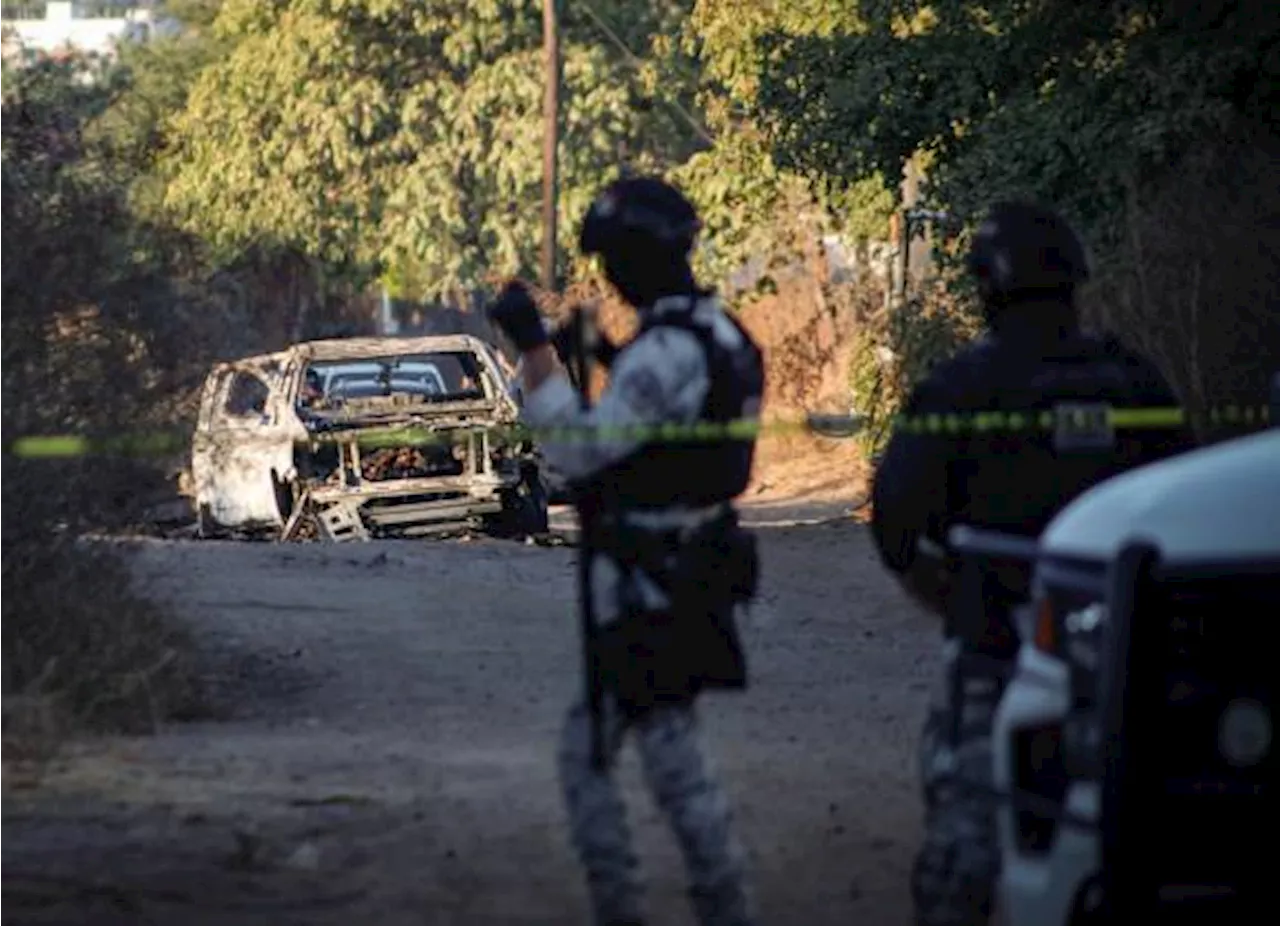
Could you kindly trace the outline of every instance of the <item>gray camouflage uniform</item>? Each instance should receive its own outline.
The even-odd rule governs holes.
[[[648,788],[673,828],[683,852],[694,910],[702,926],[746,926],[752,922],[744,881],[743,852],[732,835],[730,807],[699,745],[694,703],[661,704],[629,723],[606,691],[603,727],[609,756],[617,755],[628,732],[635,734]],[[640,440],[608,435],[608,429],[698,421],[711,383],[702,346],[692,334],[678,328],[656,327],[641,334],[618,358],[610,370],[611,385],[593,408],[584,412],[567,378],[558,373],[524,396],[523,419],[533,427],[599,426],[606,434],[599,440],[543,443],[545,459],[569,480],[586,478],[636,451]],[[642,889],[623,802],[613,775],[592,766],[589,716],[584,696],[572,705],[564,726],[557,758],[574,846],[586,871],[596,925],[603,926],[642,923]],[[623,601],[642,602],[644,608],[660,612],[671,604],[655,582],[641,570],[623,570],[613,557],[598,552],[593,559],[593,596],[597,622],[602,628],[621,617]],[[663,518],[662,526],[693,527],[724,509],[718,505],[714,509],[644,512],[648,523]],[[696,311],[708,320],[716,337],[738,338],[714,297],[701,300]],[[664,312],[664,300],[647,311]],[[683,297],[673,307],[686,308]]]
[[[961,704],[957,706],[951,680],[960,651],[959,641],[953,638],[945,641],[942,679],[933,693],[920,744],[920,771],[925,799],[925,834],[914,865],[911,886],[918,926],[971,926],[988,923],[1000,864],[994,809],[990,797],[992,782],[992,725],[1004,684],[996,677],[967,674],[963,681]]]

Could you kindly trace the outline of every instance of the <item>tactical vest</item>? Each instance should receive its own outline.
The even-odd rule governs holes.
[[[744,491],[749,481],[755,450],[756,438],[707,437],[696,433],[690,436],[650,441],[596,478],[601,500],[607,508],[656,509],[675,507],[706,507],[734,499]],[[725,315],[740,333],[744,341],[736,350],[718,344],[710,327],[699,322],[690,311],[670,312],[645,320],[637,337],[656,327],[674,327],[687,331],[698,339],[708,366],[709,388],[698,422],[721,426],[757,413],[764,391],[763,357],[758,347],[735,318]]]
[[[1086,490],[1123,472],[1189,448],[1180,429],[1115,431],[1086,424],[1079,434],[1067,429],[971,435],[959,438],[948,469],[946,487],[951,522],[1028,536],[1037,536],[1062,509]],[[969,392],[975,407],[1008,412],[1052,413],[1059,408],[1168,406],[1174,397],[1136,379],[1130,355],[1115,342],[1085,335],[1076,335],[1051,344],[1011,340],[975,351],[973,368],[991,374],[980,389],[971,384]],[[1031,577],[1029,564],[986,564],[966,570],[953,587],[954,601],[948,605],[948,632],[962,637],[970,651],[1008,661],[1016,655],[1018,641],[1011,622],[1011,609],[1027,596]]]
[[[1043,431],[979,434],[961,437],[946,483],[955,522],[1030,535],[1038,534],[1063,507],[1087,489],[1115,475],[1162,457],[1167,450],[1184,449],[1176,429],[1074,435]],[[974,390],[975,404],[985,410],[1039,413],[1074,407],[1120,408],[1170,404],[1172,396],[1150,395],[1136,382],[1120,348],[1106,340],[1080,335],[1050,347],[1012,342],[992,351],[988,363],[999,371],[983,390]]]

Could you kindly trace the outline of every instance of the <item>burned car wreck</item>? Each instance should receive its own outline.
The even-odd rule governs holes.
[[[192,481],[200,535],[263,534],[289,540],[316,538],[336,541],[382,537],[411,537],[479,529],[504,536],[547,532],[546,492],[535,447],[515,428],[518,413],[500,357],[485,341],[466,335],[407,338],[354,338],[300,343],[284,351],[215,365],[205,382],[192,450]]]

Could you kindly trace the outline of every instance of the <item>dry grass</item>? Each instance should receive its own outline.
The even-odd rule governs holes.
[[[101,545],[76,539],[87,529],[118,529],[135,523],[147,503],[170,483],[157,461],[93,458],[76,461],[24,460],[6,456],[3,465],[3,729],[5,766],[38,770],[70,736],[80,731],[145,733],[156,730],[166,721],[199,713],[203,704],[192,641],[176,617],[136,592],[123,557]]]
[[[205,703],[195,663],[196,647],[178,618],[134,591],[126,565],[117,554],[63,534],[6,543],[3,559],[3,755],[6,773],[20,766],[37,769],[55,754],[68,737],[79,732],[152,733],[167,721],[203,715]]]
[[[126,566],[116,554],[88,543],[66,540],[5,550],[3,568],[4,760],[40,760],[52,754],[67,732],[74,729],[143,733],[156,731],[165,721],[199,715],[204,707],[193,661],[194,646],[188,634],[162,609],[134,593]]]

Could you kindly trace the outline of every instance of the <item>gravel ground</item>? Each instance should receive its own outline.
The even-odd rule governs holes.
[[[11,923],[310,924],[586,924],[582,876],[569,852],[554,774],[554,742],[564,709],[579,682],[572,550],[479,539],[471,542],[377,543],[344,546],[154,541],[133,543],[139,578],[199,628],[225,717],[166,728],[159,736],[78,743],[31,789],[6,780],[3,843],[5,919]],[[706,742],[735,803],[739,831],[748,848],[762,924],[907,924],[907,875],[920,821],[913,747],[935,665],[934,627],[898,591],[876,561],[865,527],[846,517],[832,523],[759,528],[765,573],[762,597],[743,627],[754,683],[746,693],[709,695],[702,706]],[[634,754],[627,752],[621,770],[647,876],[652,923],[690,924],[677,849],[643,791]],[[751,515],[758,526],[813,521],[824,512],[761,509]]]

